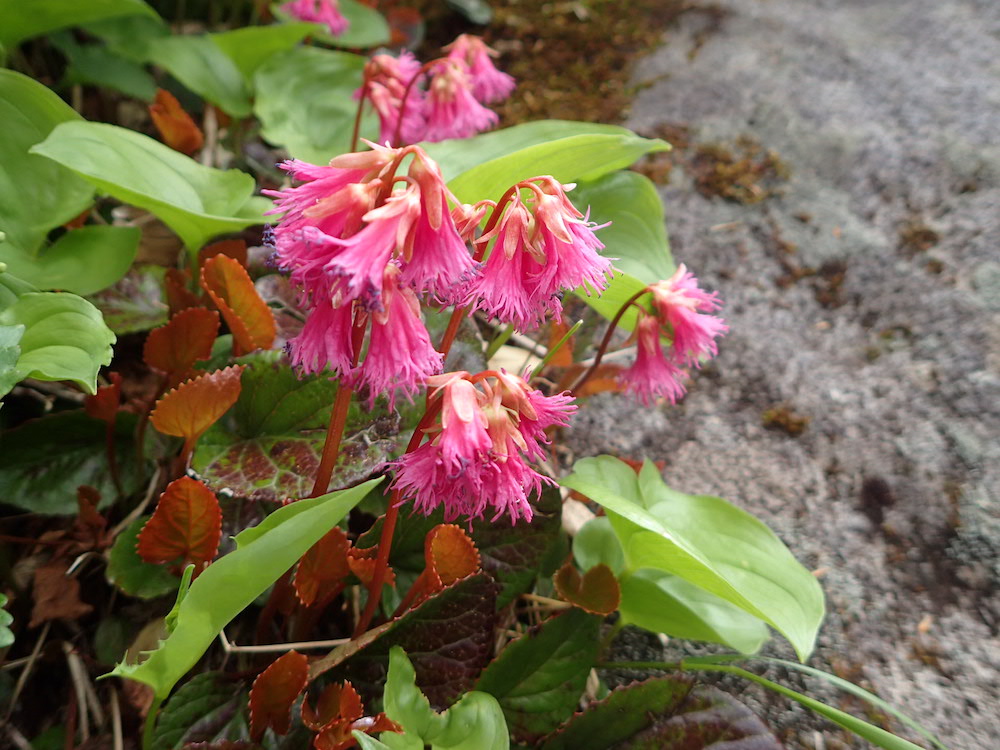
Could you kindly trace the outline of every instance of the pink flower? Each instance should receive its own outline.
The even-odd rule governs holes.
[[[635,332],[637,339],[637,354],[634,364],[619,375],[620,379],[627,389],[636,393],[640,400],[647,405],[652,405],[656,397],[665,397],[673,404],[687,392],[680,381],[683,372],[665,357],[662,347],[660,324],[655,317],[641,314]]]
[[[516,85],[513,77],[498,70],[490,59],[498,57],[498,53],[487,45],[478,36],[463,34],[444,49],[448,52],[448,57],[463,63],[471,79],[473,96],[482,103],[490,103],[499,101],[508,97]]]
[[[349,22],[341,13],[338,6],[337,0],[293,0],[282,5],[281,10],[301,21],[326,25],[331,35],[338,36],[348,29]]]
[[[453,59],[445,58],[433,65],[424,107],[427,126],[423,139],[433,142],[454,138],[466,138],[495,126],[499,119],[496,113],[482,106],[473,95],[470,79],[463,66]]]
[[[728,331],[728,327],[722,319],[710,314],[722,306],[716,292],[709,293],[698,288],[696,278],[681,264],[671,279],[659,282],[650,287],[654,307],[659,317],[671,324],[673,335],[672,357],[676,363],[700,367],[702,357],[717,355],[716,338]]]
[[[287,343],[291,364],[306,374],[317,374],[327,368],[340,375],[346,375],[351,372],[353,364],[352,328],[353,306],[349,304],[336,307],[329,303],[322,302],[310,310],[300,334]]]
[[[397,57],[385,54],[374,55],[365,66],[364,78],[370,100],[380,119],[380,143],[391,143],[399,129],[399,136],[404,143],[414,143],[422,139],[425,128],[424,107],[425,92],[414,81],[421,73],[421,64],[410,52],[404,51]],[[359,97],[365,86],[355,91],[355,98]],[[398,125],[402,113],[402,126]]]
[[[429,376],[440,372],[444,358],[434,348],[420,314],[420,304],[412,290],[399,287],[399,270],[392,264],[385,268],[385,278],[383,284],[383,310],[372,314],[372,331],[367,354],[358,369],[358,382],[370,388],[370,406],[378,394],[387,394],[389,407],[393,408],[397,390],[403,392],[410,401]]]

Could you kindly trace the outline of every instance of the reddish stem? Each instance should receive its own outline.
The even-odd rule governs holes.
[[[611,321],[607,330],[599,346],[593,363],[590,368],[581,375],[574,384],[570,387],[569,392],[573,395],[585,384],[598,368],[605,353],[610,343],[612,337],[620,321],[627,309],[649,290],[645,288],[630,297],[622,306]]]
[[[404,90],[400,104],[397,122],[393,135],[391,146],[394,146],[401,141],[401,129],[407,106],[408,97],[412,89],[421,76],[427,73],[433,65],[447,58],[439,58],[425,63],[411,79]]]
[[[358,105],[353,126],[350,152],[357,151],[357,147],[364,104],[369,92],[369,82],[365,79],[359,98]]]

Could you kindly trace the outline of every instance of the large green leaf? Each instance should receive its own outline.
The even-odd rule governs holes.
[[[140,681],[152,687],[157,698],[164,699],[173,687],[200,658],[221,630],[293,565],[302,555],[336,524],[381,480],[372,480],[359,486],[291,504],[274,511],[257,526],[235,536],[237,549],[214,562],[195,580],[179,605],[175,627],[166,640],[140,665],[117,664],[112,674]]]
[[[451,140],[436,144],[421,144],[440,165],[450,188],[462,202],[471,203],[485,199],[498,200],[505,191],[520,180],[543,175],[551,175],[563,183],[592,179],[628,166],[644,154],[670,148],[664,141],[643,138],[622,127],[563,121],[539,121],[465,139]]]
[[[667,488],[654,465],[646,461],[639,476],[626,464],[607,455],[578,461],[572,474],[562,482],[604,506],[624,551],[628,573],[650,568],[675,575],[729,602],[774,626],[789,639],[802,661],[810,654],[824,613],[823,594],[818,583],[765,524],[744,511],[717,497],[687,495]]]
[[[91,303],[71,293],[25,293],[0,312],[0,326],[25,326],[18,344],[20,351],[15,370],[17,381],[29,377],[51,381],[72,380],[89,393],[96,393],[96,380],[99,368],[110,363],[115,336],[104,323],[100,313]]]
[[[31,258],[43,243],[50,230],[76,217],[92,202],[93,187],[63,167],[39,156],[28,153],[29,149],[46,138],[58,124],[80,120],[80,116],[49,89],[28,77],[13,71],[0,69],[0,120],[3,124],[3,135],[0,139],[0,231],[6,235],[0,246],[0,261],[10,262],[19,258]]]
[[[337,384],[324,376],[300,377],[288,364],[281,352],[262,352],[237,360],[247,366],[241,377],[242,387],[239,399],[233,409],[201,437],[192,461],[193,467],[214,490],[229,488],[237,495],[255,500],[280,501],[287,497],[302,497],[310,492],[318,466]],[[363,479],[400,449],[396,420],[382,409],[372,412],[353,403],[333,480],[335,486],[344,486]]]
[[[303,39],[317,29],[316,24],[304,23],[289,23],[263,26],[252,26],[211,34],[210,38],[233,62],[248,82],[259,67],[274,55],[294,47]]]
[[[66,232],[50,246],[34,257],[24,254],[11,254],[4,257],[10,272],[41,289],[59,289],[82,295],[91,294],[106,288],[120,280],[130,268],[137,252],[141,231],[133,227],[93,225]]]
[[[348,151],[358,104],[351,96],[361,84],[361,73],[367,59],[357,55],[311,47],[297,47],[273,56],[258,68],[254,75],[255,98],[254,111],[262,126],[261,134],[268,142],[283,146],[293,157],[323,165],[336,155]],[[362,121],[361,137],[373,138],[378,131],[374,115],[366,114]]]
[[[149,61],[167,70],[186,87],[231,115],[238,118],[248,117],[251,111],[249,90],[243,75],[232,59],[220,48],[210,36],[175,35],[156,39],[150,42],[148,57]]]
[[[0,453],[0,503],[12,505],[28,512],[51,515],[70,515],[78,512],[76,490],[81,485],[94,486],[102,495],[102,508],[115,500],[117,491],[109,471],[106,449],[106,423],[89,417],[80,410],[54,414],[30,421],[4,434],[3,449]],[[116,456],[123,488],[126,494],[132,494],[141,489],[147,467],[140,467],[136,455],[134,431],[136,426],[136,415],[120,413],[116,422],[115,437]]]
[[[239,230],[264,221],[263,213],[272,204],[264,198],[250,197],[255,185],[252,176],[237,170],[222,171],[206,167],[158,142],[137,132],[110,125],[85,122],[68,122],[56,127],[46,140],[30,150],[69,168],[100,189],[118,199],[153,212],[178,234],[189,249],[197,250],[215,235]]]
[[[0,45],[11,48],[23,40],[52,31],[109,17],[140,14],[156,17],[156,12],[142,0],[36,0],[27,3],[20,0],[0,0],[0,19],[4,19],[0,27]]]
[[[152,103],[156,93],[156,84],[152,76],[141,64],[117,54],[107,46],[99,43],[87,44],[79,44],[71,32],[65,31],[50,35],[49,39],[67,58],[67,66],[62,85],[89,84],[101,87],[114,89],[132,97]]]
[[[154,40],[170,36],[170,28],[158,17],[132,15],[105,19],[89,23],[84,26],[86,32],[103,40],[110,52],[134,63],[143,64],[149,61],[149,53]]]
[[[534,740],[552,731],[575,711],[585,687],[588,676],[598,658],[601,618],[575,608],[549,619],[508,645],[498,657],[483,672],[476,685],[476,689],[490,694],[499,700],[510,729],[522,740]]]
[[[20,325],[0,326],[0,398],[8,393],[17,383],[20,379],[16,367],[20,352],[19,342],[24,331],[24,326]]]
[[[339,9],[349,23],[348,27],[342,34],[335,36],[330,34],[324,25],[318,24],[314,25],[315,30],[314,35],[317,39],[325,43],[346,48],[369,48],[387,44],[390,40],[390,28],[385,18],[373,8],[353,0],[338,0]],[[294,20],[281,10],[280,4],[272,5],[272,11],[275,16],[284,20]]]

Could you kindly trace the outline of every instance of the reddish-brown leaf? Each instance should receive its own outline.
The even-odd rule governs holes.
[[[277,734],[284,735],[289,731],[291,722],[291,710],[293,703],[306,686],[308,677],[308,660],[306,656],[293,650],[279,657],[263,672],[256,678],[250,692],[249,708],[250,712],[250,735],[253,740],[259,742],[267,728],[272,728]]]
[[[78,229],[83,227],[90,215],[91,207],[88,207],[82,211],[78,216],[63,224],[63,227],[68,230]]]
[[[260,348],[267,349],[273,344],[276,333],[276,325],[272,311],[260,296],[245,268],[236,260],[226,255],[217,255],[205,261],[201,273],[201,284],[223,315],[233,335],[234,343],[234,353],[238,356]]]
[[[198,252],[198,268],[201,269],[204,265],[206,261],[218,255],[225,255],[239,262],[242,267],[246,268],[248,263],[248,254],[246,240],[238,239],[228,239],[219,241],[205,246]]]
[[[78,504],[78,516],[71,531],[71,537],[86,549],[99,549],[109,545],[111,540],[107,539],[105,535],[107,521],[97,510],[101,497],[100,492],[94,487],[87,485],[82,485],[77,488]]]
[[[399,607],[397,615],[409,607],[416,607],[432,595],[442,590],[447,586],[478,571],[481,566],[480,555],[473,541],[464,530],[454,524],[438,524],[425,537],[425,569],[417,579]]]
[[[33,628],[45,622],[56,619],[74,620],[91,612],[94,608],[80,599],[80,584],[76,578],[67,576],[70,561],[66,559],[56,559],[36,569],[34,573],[33,599],[34,601],[29,628]]]
[[[144,360],[149,366],[168,374],[169,387],[175,386],[192,375],[195,362],[207,359],[211,356],[213,344],[217,336],[220,323],[219,313],[202,308],[188,308],[174,315],[166,325],[156,328],[149,333],[144,346]]]
[[[303,723],[312,730],[317,731],[339,719],[353,721],[365,715],[361,698],[349,681],[345,681],[342,685],[338,683],[330,683],[321,694],[314,709],[307,700],[303,702],[301,710]]]
[[[377,546],[365,549],[359,549],[352,547],[347,554],[347,562],[352,573],[363,583],[367,586],[372,582],[377,554]],[[384,583],[391,586],[395,586],[395,574],[392,568],[388,567]]]
[[[215,494],[202,483],[192,478],[184,476],[170,483],[160,498],[153,515],[138,534],[137,552],[147,562],[156,564],[169,563],[181,560],[183,565],[194,562],[198,573],[215,557],[221,537],[221,510]]]
[[[362,717],[355,721],[337,720],[321,730],[314,739],[313,747],[317,750],[345,750],[356,747],[357,743],[351,734],[353,730],[358,730],[367,734],[372,735],[386,731],[391,732],[402,733],[402,727],[386,717],[385,713],[379,713],[371,717]]]
[[[301,557],[294,579],[294,584],[297,595],[302,604],[309,606],[318,602],[322,603],[339,592],[343,579],[351,573],[347,558],[350,543],[346,535],[339,527],[335,527]]]
[[[109,385],[98,387],[96,395],[84,397],[84,408],[87,415],[93,418],[101,420],[109,424],[114,424],[117,412],[120,404],[122,379],[119,373],[113,372],[108,374]]]
[[[552,354],[549,363],[552,367],[570,367],[573,363],[573,356],[574,340],[571,336],[561,347]],[[549,332],[548,348],[551,354],[553,348],[564,338],[569,331],[569,327],[560,316],[552,321]]]
[[[154,427],[162,433],[185,438],[186,450],[190,450],[196,440],[236,402],[241,390],[241,376],[244,366],[231,366],[184,382],[160,398],[150,416],[150,420]]]
[[[164,285],[170,316],[175,315],[179,312],[189,308],[202,306],[202,302],[196,294],[189,289],[191,278],[190,272],[168,267],[164,279]]]
[[[158,89],[155,98],[154,103],[149,106],[150,115],[165,144],[186,155],[190,156],[202,147],[204,140],[201,130],[190,116],[181,106],[176,98],[169,92],[163,89]]]
[[[571,562],[567,562],[557,572],[554,577],[555,588],[562,598],[587,612],[592,614],[607,615],[617,610],[620,603],[620,589],[618,581],[609,567],[602,563],[593,567],[582,576]]]

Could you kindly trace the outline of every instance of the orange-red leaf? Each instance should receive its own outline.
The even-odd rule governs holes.
[[[234,343],[234,353],[238,356],[260,348],[267,349],[273,344],[276,333],[276,325],[272,311],[260,296],[245,268],[236,260],[225,255],[217,255],[205,261],[201,273],[201,284],[223,315],[233,335]]]
[[[244,368],[241,364],[205,374],[183,383],[160,398],[150,416],[150,421],[156,429],[165,434],[184,437],[189,447],[237,401],[241,390],[241,375]]]
[[[592,614],[607,615],[617,610],[620,603],[620,587],[614,574],[608,566],[601,563],[588,570],[582,577],[574,565],[570,561],[559,569],[554,577],[555,588],[561,597],[571,603]]]
[[[555,367],[570,367],[573,363],[573,358],[574,340],[572,336],[566,341],[562,345],[559,349],[552,353],[552,349],[564,338],[569,331],[569,327],[560,316],[554,319],[551,324],[549,333],[548,348],[551,355],[549,360],[549,364]]]
[[[84,408],[87,416],[104,421],[109,424],[114,424],[120,401],[122,379],[120,374],[113,372],[108,375],[111,384],[104,386],[100,386],[95,395],[84,397]]]
[[[204,308],[191,308],[182,311],[173,316],[167,324],[150,331],[144,346],[144,360],[149,366],[168,374],[168,385],[173,387],[192,375],[192,369],[196,361],[208,359],[211,355],[213,344],[218,334],[220,322],[218,313]]]
[[[248,259],[247,243],[241,239],[226,239],[207,245],[200,250],[198,254],[198,268],[201,269],[207,260],[218,255],[225,255],[236,260],[245,268],[247,267]]]
[[[203,303],[189,288],[191,277],[189,272],[170,267],[166,272],[164,280],[165,291],[170,315],[172,316],[183,310],[194,307],[200,307]]]
[[[181,106],[176,98],[169,92],[163,89],[158,89],[153,104],[149,106],[150,115],[165,144],[180,152],[190,156],[202,147],[204,140],[202,132],[192,118]]]
[[[184,476],[169,484],[160,499],[153,515],[138,534],[137,553],[147,562],[157,564],[170,563],[180,560],[182,564],[195,563],[197,572],[203,569],[215,556],[221,537],[221,510],[215,494],[200,481]]]
[[[364,549],[352,548],[348,550],[347,559],[348,565],[352,573],[366,586],[370,584],[373,578],[377,554],[377,546]],[[395,586],[395,575],[392,568],[388,566],[384,583],[391,586]]]
[[[303,702],[301,712],[304,725],[317,732],[335,720],[342,719],[351,722],[363,716],[364,710],[361,698],[349,681],[345,681],[343,685],[336,683],[329,684],[321,694],[314,710],[307,700]]]
[[[339,527],[335,527],[301,557],[294,579],[294,586],[299,599],[304,605],[309,606],[317,602],[321,603],[338,593],[343,579],[351,572],[347,558],[348,551],[351,545],[346,535]]]
[[[440,524],[432,529],[425,538],[425,569],[417,579],[401,604],[397,614],[409,607],[415,607],[447,586],[478,571],[480,567],[480,555],[473,541],[463,529],[453,524]]]
[[[284,735],[289,731],[291,722],[291,708],[297,697],[305,688],[308,678],[308,660],[306,656],[293,650],[279,657],[263,672],[256,678],[250,692],[249,708],[250,712],[250,735],[254,741],[259,742],[267,728],[272,728],[277,734]]]

